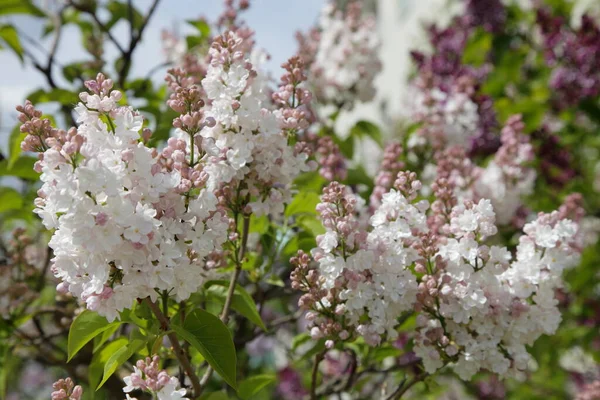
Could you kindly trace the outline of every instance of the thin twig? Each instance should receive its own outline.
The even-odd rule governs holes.
[[[247,242],[249,234],[250,215],[244,215],[243,229],[242,236],[242,241],[234,272],[231,279],[222,313],[220,317],[221,321],[226,324],[228,320],[234,293],[240,273],[241,273],[243,260],[245,256],[247,247]],[[209,366],[207,369],[200,382],[201,389],[197,394],[198,397],[203,389],[211,378],[213,371],[212,367]]]
[[[79,11],[87,14],[91,16],[94,21],[101,31],[106,34],[109,39],[115,46],[122,55],[125,55],[125,50],[112,34],[107,26],[99,19],[94,10],[87,7],[79,4],[73,1],[69,2],[75,9]]]
[[[327,351],[327,349],[325,349],[317,354],[315,357],[315,362],[313,366],[311,377],[311,392],[310,396],[311,400],[316,400],[317,398],[317,382],[319,366],[321,362],[324,358]]]
[[[154,0],[147,14],[143,20],[139,29],[137,33],[134,32],[133,25],[131,26],[130,33],[131,35],[129,47],[127,50],[122,52],[123,56],[123,65],[119,72],[119,84],[121,88],[124,88],[127,75],[131,66],[133,53],[142,38],[143,33],[153,15],[156,10],[160,0]],[[131,24],[133,24],[133,14],[131,17]]]
[[[179,343],[179,339],[175,333],[173,332],[167,334],[173,348],[175,355],[190,379],[194,390],[195,397],[198,397],[201,390],[198,376],[197,376],[193,367]],[[148,298],[145,299],[145,300],[161,324],[163,330],[168,331],[170,330],[170,323],[168,319],[161,311],[159,306]]]
[[[401,398],[409,389],[417,383],[425,379],[428,375],[427,373],[423,372],[414,377],[408,382],[403,381],[401,385],[389,396],[385,400],[397,400]]]
[[[51,76],[52,74],[52,69],[62,33],[63,17],[63,13],[66,7],[62,7],[59,11],[53,18],[53,22],[55,29],[55,33],[50,49],[49,56],[47,61],[46,68]]]

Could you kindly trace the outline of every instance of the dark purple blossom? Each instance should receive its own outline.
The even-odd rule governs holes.
[[[290,367],[286,367],[278,371],[278,376],[279,382],[277,386],[277,392],[283,399],[294,400],[298,399],[299,400],[303,399],[308,393],[302,384],[301,377],[298,372]]]
[[[506,21],[506,11],[504,6],[500,0],[468,0],[467,5],[467,15],[471,26],[482,26],[486,31],[496,33],[501,32],[504,28]]]
[[[545,127],[533,133],[533,138],[538,140],[537,153],[537,157],[541,160],[540,167],[541,173],[545,180],[551,185],[558,188],[562,188],[577,175],[572,155],[570,151],[561,145],[559,136],[551,133]]]
[[[572,29],[562,16],[554,17],[547,9],[539,9],[537,19],[543,36],[546,60],[548,65],[553,68],[550,80],[550,85],[555,91],[555,105],[560,109],[568,108],[577,104],[584,99],[598,96],[600,92],[600,36],[600,28],[593,19],[586,15],[582,17],[581,27],[577,29]]]

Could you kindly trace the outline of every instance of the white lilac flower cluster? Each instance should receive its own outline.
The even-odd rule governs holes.
[[[459,146],[467,149],[471,144],[471,139],[478,134],[480,122],[479,109],[478,105],[472,100],[468,85],[452,85],[447,92],[437,88],[417,83],[416,92],[411,105],[413,115],[416,121],[423,124],[417,135],[413,135],[408,143],[410,147],[423,146],[427,145],[437,149],[454,146]]]
[[[130,108],[117,106],[121,93],[112,89],[112,82],[99,74],[97,80],[85,83],[91,93],[81,93],[81,102],[75,108],[79,127],[68,132],[35,130],[40,120],[29,103],[21,119],[30,132],[23,145],[30,150],[43,149],[37,167],[41,172],[42,185],[34,211],[41,217],[46,228],[55,230],[49,244],[54,253],[52,272],[63,281],[58,289],[70,292],[86,303],[87,307],[112,320],[118,317],[118,312],[130,307],[136,298],[157,297],[157,291],[165,292],[179,300],[186,299],[201,286],[206,275],[211,274],[205,259],[223,244],[227,238],[229,224],[224,212],[219,210],[216,195],[203,188],[190,198],[180,190],[185,180],[179,170],[166,168],[157,151],[146,146],[141,137],[148,138],[149,130],[141,134],[144,119]]]
[[[167,104],[180,115],[173,122],[176,132],[161,152],[144,145],[151,135],[149,130],[142,130],[143,118],[129,107],[117,106],[122,94],[112,90],[112,82],[101,75],[86,84],[90,92],[79,95],[82,101],[76,108],[78,127],[66,132],[54,129],[29,102],[21,108],[22,132],[28,133],[23,143],[24,150],[41,152],[37,167],[43,184],[35,208],[48,229],[56,229],[49,245],[54,249],[53,271],[63,282],[59,287],[84,301],[88,307],[113,320],[137,298],[167,294],[179,301],[186,299],[197,290],[223,261],[222,245],[230,238],[228,210],[235,215],[263,214],[280,215],[291,196],[291,184],[298,174],[309,169],[307,146],[302,143],[293,146],[288,144],[287,132],[291,129],[303,129],[306,125],[304,107],[310,99],[310,93],[290,81],[298,104],[274,104],[264,76],[258,74],[249,61],[252,45],[230,30],[215,39],[209,53],[210,65],[201,86],[182,69],[172,69],[166,80],[173,91]],[[273,97],[281,101],[290,97],[288,85],[283,85]],[[287,74],[294,74],[295,69],[290,66]]]
[[[129,393],[138,390],[151,394],[153,399],[162,400],[188,400],[186,396],[186,389],[180,387],[180,381],[175,377],[171,376],[164,370],[159,370],[159,362],[160,360],[158,356],[153,356],[152,358],[148,357],[144,360],[138,360],[131,375],[125,377],[124,381],[126,385],[123,390],[126,394],[126,400],[136,400],[136,398],[131,397]]]
[[[528,369],[531,358],[525,347],[531,345],[543,334],[553,334],[562,320],[553,291],[561,286],[561,272],[566,268],[576,265],[579,252],[576,246],[578,224],[557,211],[549,215],[540,215],[538,219],[526,225],[514,257],[505,247],[484,245],[484,239],[496,233],[495,216],[490,200],[481,200],[475,205],[469,201],[452,209],[448,236],[438,249],[436,264],[423,279],[425,283],[423,300],[418,308],[422,311],[417,318],[418,332],[415,342],[415,353],[422,358],[427,371],[431,373],[449,363],[461,378],[467,380],[480,370],[485,369],[500,375],[521,378]]]
[[[313,338],[325,337],[344,340],[357,334],[361,335],[369,345],[378,345],[384,337],[395,339],[398,334],[396,327],[398,316],[413,309],[418,287],[417,279],[408,268],[421,257],[413,247],[414,235],[427,230],[425,211],[428,207],[428,201],[411,202],[420,185],[413,174],[402,174],[398,177],[395,188],[382,196],[381,204],[370,220],[371,232],[363,229],[355,213],[364,205],[358,196],[351,194],[344,185],[333,182],[325,188],[317,209],[327,233],[317,237],[318,247],[310,252],[318,266],[317,270],[310,267],[308,255],[301,253],[291,261],[297,268],[292,274],[292,287],[308,292],[300,300],[300,307],[310,310],[307,314]]]
[[[375,77],[381,70],[381,65],[378,54],[380,42],[377,32],[376,21],[374,15],[364,15],[360,2],[354,1],[349,3],[345,11],[341,11],[334,3],[327,4],[323,9],[320,17],[318,26],[305,35],[299,34],[300,54],[308,64],[310,72],[309,79],[313,93],[321,103],[352,108],[356,99],[364,102],[372,100],[375,94],[374,81]]]
[[[381,202],[370,219],[368,232],[361,229],[355,214],[361,202],[342,185],[333,182],[324,191],[318,208],[326,233],[317,238],[317,247],[309,255],[301,253],[293,259],[292,287],[306,292],[298,303],[307,313],[312,337],[325,337],[330,348],[335,341],[360,336],[370,345],[378,345],[381,341],[398,337],[398,323],[406,313],[417,312],[417,327],[414,351],[421,358],[428,374],[449,364],[462,379],[468,380],[477,372],[485,369],[503,376],[522,377],[532,359],[525,349],[543,334],[553,334],[561,319],[554,293],[562,285],[561,272],[577,263],[581,247],[581,235],[578,224],[582,215],[576,196],[568,199],[560,209],[550,214],[540,214],[536,220],[526,225],[514,255],[505,247],[484,244],[497,233],[495,212],[491,200],[457,201],[443,179],[435,183],[434,193],[439,197],[431,208],[426,200],[416,201],[422,186],[414,173],[400,172],[391,190],[381,197]],[[435,226],[440,218],[446,221],[441,228]]]
[[[532,193],[536,176],[536,172],[532,165],[534,157],[533,148],[528,137],[523,133],[524,125],[520,115],[514,115],[509,118],[502,130],[500,147],[486,166],[482,167],[475,165],[468,156],[465,149],[459,146],[450,147],[436,153],[435,179],[444,179],[451,188],[459,201],[470,200],[477,203],[480,199],[487,199],[491,201],[496,215],[496,223],[503,226],[511,224],[521,229],[528,212],[523,207],[523,199]]]
[[[274,110],[266,77],[255,70],[250,62],[249,50],[242,39],[235,32],[229,31],[215,39],[209,54],[211,61],[206,76],[201,83],[210,104],[206,109],[206,116],[215,120],[216,124],[206,127],[200,132],[208,159],[205,169],[209,176],[208,187],[215,188],[224,183],[231,186],[233,182],[243,182],[243,191],[254,199],[249,205],[251,209],[256,215],[267,214],[278,215],[283,212],[283,204],[289,201],[291,196],[290,190],[292,182],[299,173],[310,170],[307,162],[308,154],[288,144],[288,139],[282,130],[287,128],[290,122],[287,114]]]

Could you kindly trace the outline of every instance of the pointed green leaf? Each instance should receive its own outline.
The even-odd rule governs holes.
[[[266,331],[266,328],[258,312],[256,304],[253,299],[245,289],[241,285],[236,285],[235,293],[234,294],[231,305],[232,309],[240,314],[262,329]],[[224,300],[230,282],[226,280],[214,280],[206,283],[206,288],[209,289],[213,286],[212,292]],[[214,286],[218,286],[218,288],[214,288]]]
[[[374,141],[381,146],[383,146],[383,140],[381,132],[378,126],[369,121],[361,120],[356,123],[350,132],[350,137],[359,137],[357,138],[366,137],[370,137]]]
[[[105,346],[99,351],[95,353],[90,364],[88,373],[89,385],[92,388],[96,388],[99,384],[104,373],[104,367],[106,363],[112,356],[116,352],[123,347],[126,346],[129,341],[126,337],[120,337]]]
[[[0,161],[0,176],[12,176],[23,179],[33,181],[37,181],[39,178],[39,174],[33,168],[37,158],[28,156],[23,156],[18,158],[17,158],[13,165],[9,167],[9,160],[4,160]]]
[[[182,338],[198,350],[215,371],[233,388],[237,388],[236,379],[236,367],[237,359],[236,352],[232,337],[230,332],[226,325],[218,318],[212,314],[200,309],[196,309],[186,317],[183,326],[176,324],[172,324],[171,326],[178,336]]]
[[[2,0],[0,3],[0,15],[15,14],[27,14],[35,16],[42,17],[46,15],[29,0]]]
[[[140,338],[136,338],[129,341],[114,352],[106,362],[104,365],[103,376],[102,380],[95,390],[99,390],[103,385],[117,369],[137,352],[145,346],[146,340]]]
[[[118,324],[106,330],[101,334],[95,337],[94,340],[94,344],[93,351],[91,352],[95,353],[102,347],[119,328]]]
[[[317,193],[313,192],[299,192],[295,197],[290,204],[286,207],[285,214],[286,217],[289,217],[293,215],[302,214],[317,215],[316,207],[319,202],[320,204],[320,197]]]
[[[72,359],[81,348],[95,337],[107,330],[112,328],[116,325],[122,324],[118,321],[110,323],[103,317],[94,312],[87,310],[85,310],[75,318],[70,328],[68,338],[68,362]]]
[[[12,49],[22,62],[23,60],[23,49],[17,32],[13,25],[8,24],[0,26],[0,37],[6,45]]]
[[[12,210],[20,209],[23,204],[23,199],[19,192],[14,189],[7,187],[0,187],[0,213]]]
[[[206,38],[210,37],[210,30],[211,32],[210,25],[204,20],[186,20],[187,23],[194,27],[199,31],[200,35],[202,38]]]
[[[21,149],[21,142],[26,138],[26,134],[20,132],[20,124],[17,124],[11,132],[9,139],[9,144],[8,149],[9,153],[8,162],[8,168],[12,168],[12,167],[21,154],[22,150]]]
[[[239,384],[238,392],[238,396],[243,400],[247,400],[258,393],[267,386],[272,383],[276,381],[276,377],[273,375],[257,375],[246,379]]]

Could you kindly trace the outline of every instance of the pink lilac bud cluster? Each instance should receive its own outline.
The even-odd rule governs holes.
[[[302,59],[298,56],[294,56],[281,65],[286,72],[282,76],[278,90],[272,95],[272,99],[275,105],[281,107],[275,113],[279,120],[281,128],[289,133],[287,135],[294,135],[297,131],[307,129],[314,118],[310,109],[310,104],[312,96],[309,90],[304,87],[307,78],[305,74],[305,65]]]
[[[150,394],[159,400],[188,400],[185,389],[179,388],[180,384],[179,380],[175,377],[169,375],[166,371],[159,368],[160,359],[156,355],[151,358],[147,356],[145,360],[137,360],[132,374],[124,378],[126,386],[122,389],[127,395],[127,400],[135,400],[128,394],[134,391],[139,390]]]
[[[20,131],[27,134],[27,135],[21,145],[22,151],[41,152],[50,147],[46,142],[51,138],[58,138],[58,131],[52,127],[49,119],[42,119],[42,112],[35,109],[33,105],[30,101],[26,101],[24,106],[17,106],[16,109],[20,114],[18,118],[21,123]]]
[[[436,180],[443,179],[452,190],[453,195],[460,199],[473,199],[474,195],[472,189],[473,184],[478,180],[481,169],[474,165],[464,148],[458,146],[454,146],[436,154]]]
[[[379,171],[375,178],[375,185],[372,193],[370,197],[370,207],[374,209],[380,205],[381,203],[382,196],[392,188],[395,180],[399,172],[403,169],[405,165],[401,158],[403,154],[403,147],[399,142],[391,141],[384,149],[382,160]]]
[[[532,165],[534,158],[534,151],[528,136],[523,133],[524,125],[519,114],[510,117],[502,131],[501,146],[485,167],[480,167],[472,163],[465,149],[458,146],[448,148],[436,154],[436,183],[432,189],[439,192],[434,208],[441,204],[441,199],[448,199],[447,194],[441,193],[447,190],[459,201],[470,200],[476,202],[482,199],[489,199],[493,204],[497,223],[504,226],[512,223],[517,227],[522,227],[523,214],[527,212],[523,207],[523,199],[532,193],[536,177],[536,173]],[[444,215],[442,207],[434,213],[434,218]]]
[[[423,361],[426,371],[432,373],[448,364],[462,379],[468,380],[478,371],[487,370],[501,376],[522,377],[529,368],[531,357],[526,351],[542,334],[553,334],[561,320],[555,291],[562,286],[561,272],[577,264],[581,249],[579,221],[583,213],[578,195],[567,199],[560,209],[550,214],[540,214],[536,220],[525,225],[515,256],[505,247],[485,243],[489,240],[493,243],[498,232],[493,204],[489,199],[457,201],[447,176],[437,179],[433,193],[445,197],[438,198],[431,209],[426,201],[417,201],[422,185],[411,172],[399,172],[391,190],[382,196],[381,204],[370,219],[368,230],[362,230],[354,216],[357,202],[343,186],[334,182],[326,188],[318,208],[326,233],[317,238],[317,247],[311,251],[312,259],[305,253],[294,259],[297,268],[294,274],[295,287],[308,292],[301,302],[310,304],[308,316],[313,337],[324,337],[332,344],[346,335],[361,335],[370,346],[398,336],[397,321],[405,311],[417,311],[417,327],[414,351]],[[519,128],[515,119],[509,136],[514,138]],[[519,140],[509,142],[514,149],[520,146]],[[499,155],[518,154],[507,149]]]
[[[194,188],[199,189],[205,186],[208,180],[208,174],[204,169],[205,163],[201,162],[206,148],[215,147],[211,140],[203,144],[203,137],[198,133],[205,127],[215,127],[216,121],[211,117],[204,117],[205,94],[201,87],[195,84],[195,79],[187,74],[183,69],[175,68],[168,71],[166,79],[171,92],[167,105],[180,115],[173,120],[173,125],[176,129],[175,137],[168,138],[167,145],[161,152],[161,163],[169,170],[177,170],[181,176],[181,181],[177,191],[184,193]]]
[[[323,8],[318,26],[314,28],[305,35],[297,34],[300,45],[300,54],[309,66],[309,82],[313,93],[320,103],[333,105],[340,107],[352,108],[356,100],[364,102],[372,100],[375,94],[374,79],[381,69],[378,53],[380,42],[377,33],[375,16],[363,12],[361,2],[352,0],[347,6],[345,11],[340,10],[333,2],[329,3]]]
[[[82,136],[77,134],[75,128],[68,131],[60,130],[52,127],[50,119],[42,118],[42,112],[35,109],[32,103],[27,100],[24,106],[17,106],[16,110],[20,113],[18,118],[21,123],[20,131],[27,134],[20,146],[22,150],[39,153],[39,161],[35,164],[34,169],[38,172],[42,172],[43,157],[47,157],[56,160],[61,160],[73,164],[77,161],[76,157],[84,141]]]
[[[425,137],[416,136],[417,142],[422,145],[430,142],[433,149],[439,149],[449,145],[462,145],[474,154],[489,154],[494,152],[498,146],[498,139],[494,136],[497,122],[491,99],[487,96],[479,93],[479,85],[487,73],[487,66],[476,69],[462,63],[462,56],[468,38],[472,31],[468,15],[455,18],[454,23],[446,29],[439,29],[435,26],[429,27],[429,35],[433,53],[429,55],[421,52],[412,52],[412,56],[418,68],[419,72],[414,81],[414,85],[418,94],[412,104],[415,119],[423,124],[419,134]]]
[[[51,270],[62,282],[57,289],[62,292],[69,292],[86,303],[87,308],[96,311],[112,320],[118,317],[118,312],[131,307],[136,298],[157,297],[157,291],[167,291],[179,301],[186,299],[201,286],[206,277],[214,273],[206,267],[205,258],[212,252],[219,249],[227,238],[228,220],[218,208],[216,195],[204,188],[191,195],[180,190],[189,186],[189,178],[197,183],[194,173],[186,177],[182,169],[168,167],[157,151],[144,145],[142,136],[148,136],[148,131],[142,133],[143,117],[129,107],[116,105],[121,93],[112,89],[112,82],[100,74],[95,81],[85,82],[91,93],[80,94],[81,101],[75,108],[79,125],[75,132],[83,140],[76,157],[78,163],[70,163],[52,147],[42,154],[41,164],[43,185],[39,191],[35,211],[48,229],[55,229],[49,244],[54,253]],[[187,163],[183,149],[183,157],[173,156],[174,162]],[[192,114],[190,125],[196,126],[197,122]],[[184,117],[182,124],[188,124]]]
[[[536,177],[536,173],[532,165],[535,156],[533,148],[528,137],[523,132],[525,126],[520,115],[514,115],[508,119],[501,133],[501,146],[486,167],[482,169],[474,186],[474,190],[480,198],[486,198],[491,200],[495,210],[497,222],[502,225],[506,225],[510,223],[523,205],[523,198],[532,194]]]
[[[235,32],[229,31],[215,39],[209,53],[211,62],[202,84],[210,105],[206,107],[206,116],[215,120],[215,126],[205,126],[200,133],[203,139],[205,156],[207,161],[204,170],[209,174],[208,187],[215,189],[222,185],[234,187],[243,182],[244,187],[240,189],[240,197],[250,196],[252,200],[249,204],[251,210],[258,215],[269,213],[276,216],[283,212],[283,204],[290,200],[292,182],[299,173],[310,170],[307,162],[308,154],[303,147],[295,147],[288,144],[288,138],[281,128],[277,113],[273,109],[266,76],[254,68],[250,61],[247,44]],[[307,96],[303,94],[305,101]]]
[[[83,390],[81,386],[75,385],[71,378],[67,378],[65,379],[60,379],[52,385],[54,390],[51,394],[51,400],[80,400],[83,394]]]
[[[227,29],[234,29],[238,27],[239,23],[238,19],[240,12],[247,10],[250,6],[250,0],[224,0],[224,9],[222,13],[218,18],[216,23],[217,27]]]
[[[311,151],[314,155],[318,166],[318,171],[321,176],[329,181],[338,180],[345,180],[347,176],[347,167],[346,160],[339,147],[335,142],[331,136],[318,136],[310,133],[307,137],[307,142],[311,147]]]
[[[555,104],[560,109],[568,108],[577,104],[584,99],[597,96],[600,92],[600,72],[597,67],[600,63],[600,27],[589,15],[582,15],[581,25],[578,29],[571,28],[565,18],[558,16],[553,16],[547,8],[539,8],[537,15],[537,22],[541,30],[548,65],[553,68],[550,84],[555,91]]]

